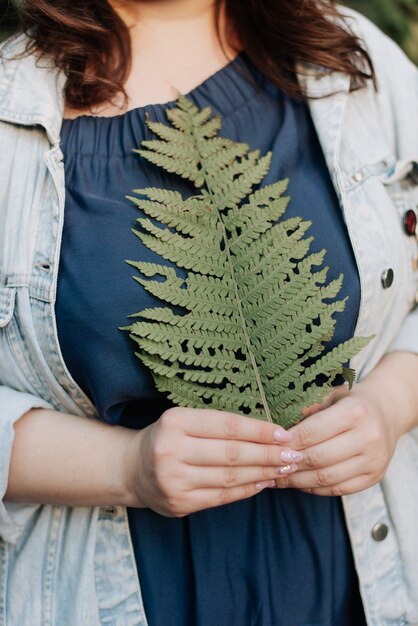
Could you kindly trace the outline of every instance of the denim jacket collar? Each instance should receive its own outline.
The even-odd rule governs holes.
[[[25,54],[26,36],[20,36],[8,42],[3,49],[2,52],[7,62],[0,62],[0,120],[27,126],[39,125],[44,128],[50,142],[54,146],[59,143],[60,133],[64,108],[64,88],[66,79],[64,73],[57,70],[55,66],[47,59],[36,60],[34,56]]]
[[[349,76],[340,72],[330,72],[319,66],[308,64],[298,64],[297,69],[298,80],[303,92],[307,94],[310,110],[329,170],[338,194],[340,196],[339,181],[339,156],[344,114],[351,85],[351,80]]]

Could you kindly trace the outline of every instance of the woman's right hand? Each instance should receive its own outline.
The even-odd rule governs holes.
[[[226,412],[206,409],[172,408],[165,412],[158,421],[133,435],[130,442],[127,460],[128,482],[132,500],[138,506],[145,506],[165,516],[181,517],[196,511],[222,505],[253,496],[265,488],[275,486],[274,479],[281,475],[295,471],[302,455],[287,446],[293,437],[281,427],[267,422]]]

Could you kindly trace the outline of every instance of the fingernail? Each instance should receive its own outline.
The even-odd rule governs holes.
[[[290,464],[276,469],[276,472],[280,475],[284,475],[289,474],[295,472],[298,468],[299,467],[295,464]]]
[[[281,427],[277,427],[273,433],[273,437],[275,441],[280,442],[288,442],[292,440],[293,436],[293,435]]]
[[[275,482],[274,480],[270,480],[268,481],[264,481],[256,483],[256,486],[255,484],[257,490],[261,490],[267,488],[276,487]]]
[[[303,459],[303,455],[300,452],[292,450],[286,450],[282,452],[281,453],[281,460],[284,462],[290,463],[295,462],[299,462]]]

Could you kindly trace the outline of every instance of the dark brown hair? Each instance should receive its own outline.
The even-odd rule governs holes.
[[[295,76],[295,63],[306,62],[320,66],[326,70],[344,72],[352,78],[353,88],[364,85],[367,79],[375,79],[372,63],[361,43],[342,21],[334,0],[216,0],[218,26],[221,7],[225,10],[229,31],[234,33],[250,60],[276,84],[290,95],[296,97],[303,96]],[[124,94],[123,85],[130,69],[131,53],[128,29],[106,0],[26,0],[20,13],[20,26],[30,37],[29,50],[52,56],[57,66],[65,71],[68,78],[65,95],[68,103],[75,108],[91,107],[112,100],[119,94]]]

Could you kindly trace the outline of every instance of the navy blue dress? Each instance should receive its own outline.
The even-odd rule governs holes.
[[[130,526],[149,626],[360,626],[365,623],[352,556],[339,498],[313,496],[294,490],[267,490],[250,499],[176,519],[166,518],[146,509],[129,509]],[[124,196],[132,189],[151,186],[168,187],[189,195],[193,191],[190,184],[151,165],[131,152],[142,140],[152,138],[145,124],[146,117],[166,123],[165,105],[149,105],[112,118],[83,117],[63,123],[62,136],[67,185],[67,193],[56,309],[59,337],[63,355],[72,376],[93,401],[103,421],[139,429],[155,421],[170,404],[155,388],[151,376],[134,355],[134,346],[128,336],[117,328],[126,324],[129,313],[160,304],[132,280],[132,270],[124,259],[159,261],[130,231],[139,212]],[[265,183],[290,177],[288,216],[297,215],[312,220],[313,250],[328,249],[329,279],[345,273],[341,296],[349,295],[346,311],[338,319],[333,345],[353,335],[359,307],[359,278],[342,215],[307,107],[288,98],[251,65],[245,55],[241,55],[188,94],[198,107],[209,106],[222,117],[222,134],[234,140],[246,142],[263,153],[272,150],[272,166]]]

